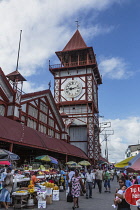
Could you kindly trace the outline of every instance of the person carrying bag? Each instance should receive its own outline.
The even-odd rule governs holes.
[[[71,193],[73,197],[74,206],[71,208],[74,210],[75,208],[79,208],[79,204],[78,197],[80,196],[80,192],[81,188],[82,188],[84,192],[84,185],[80,176],[79,175],[79,171],[77,168],[75,171],[75,174],[72,178],[72,188]]]

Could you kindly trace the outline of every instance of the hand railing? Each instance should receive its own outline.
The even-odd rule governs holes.
[[[56,64],[48,66],[51,68],[49,69],[60,68],[65,67],[80,66],[84,65],[93,64],[97,62],[94,60],[89,60],[87,61],[86,59],[85,61],[81,61],[77,62],[79,61],[66,63],[60,64]]]

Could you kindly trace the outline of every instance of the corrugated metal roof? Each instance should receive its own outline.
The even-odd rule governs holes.
[[[73,50],[77,49],[86,48],[87,46],[82,37],[78,29],[67,44],[62,51],[66,51]]]
[[[140,144],[136,144],[138,145],[129,145],[128,147],[132,153],[133,152],[140,150]]]
[[[85,153],[79,148],[69,144],[61,140],[45,135],[44,134],[26,126],[15,121],[2,116],[0,116],[0,139],[3,140],[12,142],[15,144],[20,144],[28,146],[37,148],[44,149],[56,152],[73,156],[80,157],[84,159],[87,159],[87,157]]]
[[[26,80],[17,70],[15,71],[14,71],[10,73],[7,75],[5,76],[8,78],[13,81],[15,81],[15,79],[18,79],[20,81],[26,81]]]
[[[108,162],[108,160],[106,159],[101,156],[100,156],[99,160],[104,162]]]

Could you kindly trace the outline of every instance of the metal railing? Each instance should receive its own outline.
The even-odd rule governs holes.
[[[77,62],[79,61],[66,63],[60,64],[56,64],[48,66],[50,67],[50,69],[58,68],[69,67],[78,66],[87,65],[94,64],[97,62],[94,60],[89,60],[87,61],[88,60],[82,61]]]

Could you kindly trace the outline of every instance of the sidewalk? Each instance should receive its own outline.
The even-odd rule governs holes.
[[[116,181],[116,177],[115,180],[112,182],[111,180],[111,193],[105,192],[104,193],[104,188],[102,185],[102,190],[103,192],[101,194],[99,193],[97,185],[96,186],[94,190],[93,188],[93,198],[87,199],[86,200],[85,196],[80,196],[79,201],[79,209],[77,210],[113,210],[114,208],[112,207],[114,196],[114,194],[117,187],[118,189],[118,184]],[[60,201],[53,201],[53,204],[49,205],[48,204],[46,210],[72,210],[73,203],[70,203],[66,202],[66,196],[65,192],[60,192]],[[131,206],[131,210],[136,210],[137,208],[133,206]],[[36,208],[32,208],[32,209],[37,210],[37,206]],[[11,210],[14,208],[8,208]]]

